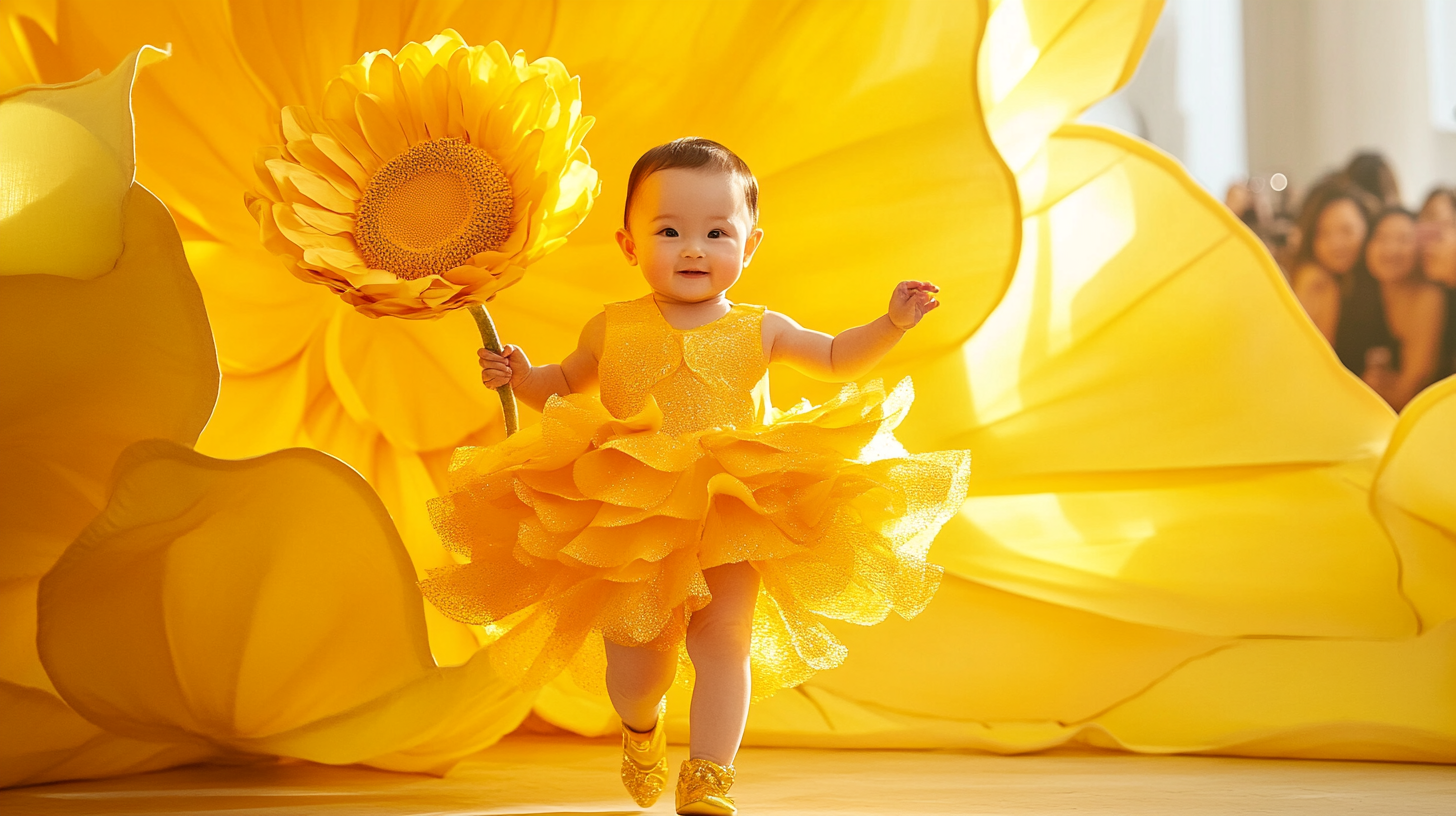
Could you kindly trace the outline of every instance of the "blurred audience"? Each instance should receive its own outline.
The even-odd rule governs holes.
[[[1274,191],[1261,179],[1255,178],[1230,185],[1226,193],[1225,204],[1261,239],[1287,278],[1291,274],[1294,255],[1299,243],[1299,232],[1296,220],[1289,210],[1294,198],[1294,189],[1287,187],[1281,191]]]
[[[1231,186],[1224,202],[1263,242],[1288,279],[1294,293],[1343,364],[1398,411],[1433,381],[1456,373],[1456,190],[1441,186],[1430,192],[1416,215],[1403,208],[1398,181],[1388,161],[1377,152],[1357,153],[1344,168],[1312,184],[1301,203],[1292,187],[1274,192],[1259,178]]]

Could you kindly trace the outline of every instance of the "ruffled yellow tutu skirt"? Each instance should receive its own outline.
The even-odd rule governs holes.
[[[618,419],[593,396],[551,397],[539,423],[494,446],[458,448],[450,467],[450,489],[430,504],[431,519],[446,544],[469,562],[431,571],[421,585],[426,598],[455,620],[488,626],[499,639],[491,646],[498,671],[525,687],[540,686],[568,668],[580,686],[601,691],[605,660],[602,638],[624,645],[679,651],[691,614],[712,600],[702,570],[729,563],[750,562],[763,578],[753,623],[752,680],[757,699],[842,663],[846,650],[823,625],[823,618],[874,625],[893,611],[908,619],[924,609],[940,582],[941,570],[925,560],[931,539],[965,500],[970,455],[962,450],[909,456],[892,436],[914,397],[908,378],[887,395],[880,383],[846,386],[836,398],[815,408],[806,403],[752,429],[716,428],[675,436],[661,432],[662,413],[651,399],[638,415]]]

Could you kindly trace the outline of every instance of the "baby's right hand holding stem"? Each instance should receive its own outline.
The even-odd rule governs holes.
[[[518,347],[511,345],[504,345],[500,354],[485,348],[478,349],[478,357],[482,372],[481,378],[484,385],[491,388],[498,388],[507,384],[518,385],[530,372],[531,364],[522,350]]]

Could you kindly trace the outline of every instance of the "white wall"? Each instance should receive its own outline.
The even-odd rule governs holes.
[[[1179,159],[1200,183],[1221,198],[1228,184],[1248,176],[1246,138],[1242,0],[1169,0],[1137,71],[1126,88],[1089,110],[1082,119],[1116,127],[1148,140]]]
[[[1415,206],[1432,184],[1456,182],[1456,134],[1440,132],[1432,121],[1428,94],[1426,17],[1424,0],[1244,0],[1244,30],[1249,166],[1256,176],[1282,172],[1303,187],[1323,173],[1341,167],[1355,151],[1371,149],[1384,153],[1395,169],[1407,205]]]

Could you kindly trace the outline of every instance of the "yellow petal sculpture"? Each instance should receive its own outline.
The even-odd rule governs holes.
[[[212,459],[173,442],[149,441],[129,447],[118,460],[109,503],[40,582],[38,644],[43,663],[62,697],[91,721],[113,733],[150,741],[207,744],[219,751],[282,755],[338,764],[363,763],[392,769],[442,771],[459,758],[494,742],[526,716],[531,698],[496,680],[483,658],[461,668],[438,670],[431,658],[408,555],[376,494],[351,468],[319,452],[296,448],[237,463]]]
[[[95,72],[75,82],[54,86],[26,86],[0,95],[0,143],[5,146],[0,175],[0,254],[4,259],[0,275],[48,274],[87,280],[110,272],[122,250],[121,209],[132,183],[134,163],[130,109],[130,90],[136,69],[163,56],[159,50],[144,46],[117,69],[103,76]],[[75,230],[84,230],[85,240],[76,240]]]
[[[1452,452],[1456,450],[1456,378],[1449,378],[1428,389],[1403,410],[1389,446],[1375,474],[1371,499],[1375,514],[1395,544],[1401,562],[1401,590],[1410,603],[1424,631],[1443,626],[1456,617],[1456,525],[1456,481],[1449,478]]]
[[[29,168],[38,171],[25,179],[62,180],[42,195],[29,196],[9,220],[30,224],[24,253],[0,256],[0,451],[0,723],[0,785],[143,771],[214,756],[208,746],[143,741],[112,735],[80,717],[59,699],[35,648],[37,582],[106,500],[106,483],[119,451],[136,440],[159,437],[190,446],[200,433],[217,395],[218,370],[203,303],[167,209],[148,190],[130,183],[131,116],[127,101],[136,66],[160,53],[145,48],[126,57],[114,71],[67,86],[20,89],[0,97],[0,120],[10,125],[27,121],[55,139],[3,141],[0,176]],[[41,256],[56,274],[32,274]],[[4,189],[35,191],[7,176]],[[109,168],[102,178],[86,172],[98,167]],[[81,267],[58,268],[63,259]]]
[[[422,43],[410,42],[395,57],[388,50],[369,52],[326,85],[321,109],[285,106],[281,125],[286,144],[260,150],[255,161],[261,192],[248,196],[248,207],[260,224],[262,241],[298,278],[326,285],[365,315],[427,318],[485,300],[521,279],[526,267],[561,246],[589,213],[600,184],[582,142],[594,120],[582,115],[579,83],[556,58],[545,57],[529,63],[520,52],[510,56],[499,42],[470,48],[453,29]]]

